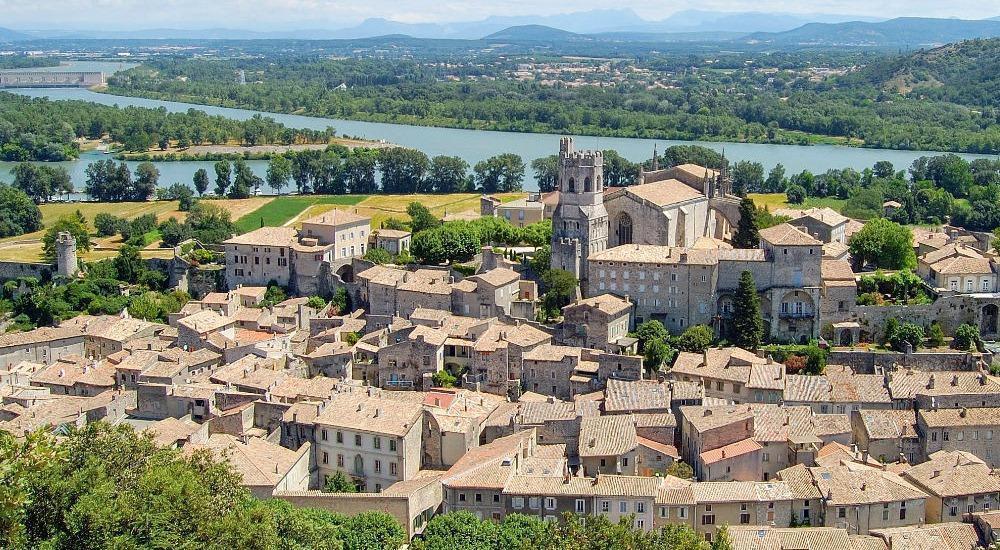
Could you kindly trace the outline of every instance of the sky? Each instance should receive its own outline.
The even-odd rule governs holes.
[[[284,30],[296,28],[339,28],[351,26],[371,16],[406,22],[477,21],[491,15],[545,15],[608,8],[630,8],[645,19],[659,20],[676,11],[691,9],[707,10],[845,14],[887,18],[901,16],[952,17],[975,19],[1000,15],[1000,0],[697,0],[566,0],[562,1],[540,0],[0,0],[0,27],[19,29],[104,29],[111,30],[157,28],[245,28],[257,30]]]

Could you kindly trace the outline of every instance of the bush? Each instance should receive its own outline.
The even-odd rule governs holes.
[[[327,303],[325,299],[319,296],[311,296],[307,302],[307,306],[311,308],[316,310],[320,310],[324,308]]]
[[[968,324],[961,324],[956,330],[952,345],[956,349],[967,351],[972,350],[974,345],[978,349],[981,343],[981,335],[978,329],[974,325]]]
[[[898,325],[892,334],[888,334],[888,342],[894,350],[902,352],[906,350],[907,342],[915,352],[922,344],[924,337],[924,331],[922,327],[912,323],[906,322]]]
[[[451,388],[455,386],[457,382],[457,378],[446,370],[442,370],[435,373],[432,378],[433,384],[437,387]]]
[[[801,204],[805,201],[806,195],[806,191],[803,187],[796,185],[791,185],[786,190],[787,202],[790,204]]]
[[[681,351],[701,353],[710,346],[714,338],[714,334],[711,328],[705,325],[694,325],[685,330],[683,334],[677,339],[677,346]]]
[[[944,345],[945,335],[939,323],[933,321],[927,334],[928,346],[931,347],[940,347]]]

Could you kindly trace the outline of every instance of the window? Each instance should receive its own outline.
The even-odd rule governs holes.
[[[482,494],[480,493],[476,493],[475,498],[475,502],[480,503],[482,502]]]
[[[937,440],[937,432],[931,432],[931,440],[932,442],[936,442]]]
[[[846,517],[846,508],[844,507],[838,507],[837,512],[837,517],[841,519],[847,518]]]
[[[397,463],[395,462],[390,462],[390,474],[394,476],[398,474]]]
[[[323,441],[327,441],[328,438],[327,431],[324,427],[321,432],[321,438]]]
[[[465,502],[466,500],[466,495],[463,493],[459,493],[459,502]]]
[[[704,513],[701,519],[701,525],[715,525],[715,515],[708,513]]]
[[[338,454],[337,457],[337,466],[341,468],[345,467],[344,466],[344,458],[343,454]]]
[[[608,513],[610,509],[610,502],[606,500],[602,501],[601,502],[601,512],[606,513]]]
[[[943,441],[949,441],[949,434],[947,431],[943,431],[942,434]]]
[[[640,519],[637,519],[635,522],[636,528],[639,529],[643,529],[644,527],[644,520]]]
[[[540,504],[540,500],[539,497],[530,497],[528,503],[529,501],[529,508],[534,509],[538,509]]]
[[[686,519],[687,513],[687,509],[683,507],[679,507],[677,511],[678,513],[678,518],[682,519]]]
[[[669,508],[665,506],[660,506],[659,509],[659,517],[662,518],[668,518],[669,514]]]
[[[336,434],[336,442],[338,443],[342,443],[344,442],[343,433],[339,431]]]
[[[381,449],[381,439],[379,436],[375,436],[373,441],[375,450],[376,449]]]
[[[905,520],[906,518],[906,501],[902,501],[900,505],[899,514],[899,519],[901,520]]]
[[[393,439],[392,438],[389,442],[390,451],[394,451],[393,452],[397,450],[397,441]]]
[[[512,507],[515,509],[522,509],[524,505],[524,501],[523,497],[513,497],[512,500]]]
[[[381,473],[381,461],[379,460],[375,460],[374,463],[374,467],[375,473]]]
[[[579,514],[581,514],[585,513],[585,500],[583,499],[576,499],[575,502],[575,512]]]
[[[888,521],[889,517],[889,504],[884,502],[883,506],[882,515],[882,520],[884,521]]]
[[[360,434],[355,434],[355,446],[359,446],[358,447],[362,446],[362,438]]]
[[[635,512],[638,513],[643,513],[645,512],[644,507],[645,502],[637,501],[635,504]]]
[[[765,462],[769,462],[769,453],[765,452],[763,453],[762,454],[762,461]]]
[[[322,460],[323,464],[328,464],[328,454],[327,452],[323,452]]]
[[[545,508],[548,510],[554,510],[556,507],[556,499],[552,497],[546,497],[545,500]]]
[[[619,506],[619,512],[623,514],[627,513],[628,511],[628,506],[626,501],[620,501]]]

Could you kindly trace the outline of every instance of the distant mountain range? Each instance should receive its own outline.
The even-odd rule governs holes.
[[[748,36],[744,40],[768,43],[778,46],[801,46],[808,45],[831,46],[860,46],[914,48],[938,45],[969,39],[1000,37],[1000,19],[973,20],[920,18],[897,18],[879,22],[847,22],[834,24],[822,23],[810,23],[789,31],[774,33],[755,33]]]
[[[254,31],[222,28],[204,29],[150,29],[130,31],[15,31],[0,28],[0,41],[8,42],[29,39],[72,39],[79,38],[189,40],[264,39],[355,39],[391,36],[405,36],[415,38],[522,41],[610,40],[624,42],[731,41],[780,47],[841,46],[894,48],[918,48],[969,39],[1000,36],[1000,17],[981,20],[902,18],[883,20],[847,15],[746,12],[729,12],[690,10],[678,12],[658,21],[646,20],[629,9],[603,9],[548,16],[492,16],[479,21],[444,23],[404,23],[375,17],[350,28],[282,31]]]
[[[535,25],[546,26],[578,34],[623,33],[742,33],[787,31],[811,22],[836,23],[847,21],[874,21],[878,19],[849,15],[823,14],[804,14],[691,10],[677,12],[661,20],[646,20],[630,9],[600,9],[547,16],[493,16],[477,21],[438,23],[404,23],[382,18],[370,18],[354,26],[337,29],[323,29],[309,28],[284,31],[259,31],[221,28],[201,29],[180,29],[166,28],[120,31],[101,31],[45,30],[21,32],[35,38],[180,39],[351,39],[403,34],[416,38],[480,39],[512,27]]]

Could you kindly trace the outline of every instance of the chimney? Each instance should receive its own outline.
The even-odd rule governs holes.
[[[703,417],[708,417],[712,415],[712,410],[710,409],[705,409],[703,412]]]
[[[374,412],[373,418],[378,418],[380,414],[380,409],[378,408],[376,408]]]
[[[967,408],[963,407],[960,412],[960,417],[965,418],[967,415]]]
[[[700,366],[707,366],[708,364],[708,351],[707,349],[703,351],[703,358],[702,362]]]
[[[722,450],[721,453],[721,458],[725,459],[726,458],[726,454],[725,450]]]
[[[932,473],[931,477],[932,479],[936,478],[940,476],[941,472],[940,470],[934,470]]]
[[[935,377],[933,374],[929,377],[927,385],[927,389],[933,389],[935,385]]]
[[[959,378],[957,374],[954,374],[951,383],[952,386],[957,386],[959,381]]]

